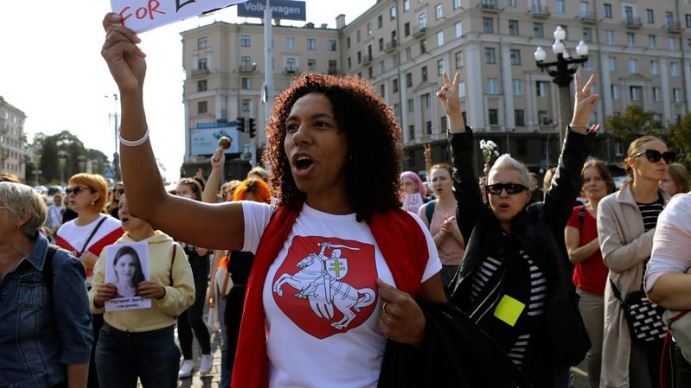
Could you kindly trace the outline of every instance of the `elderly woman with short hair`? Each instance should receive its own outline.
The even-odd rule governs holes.
[[[85,273],[82,264],[67,251],[50,247],[47,238],[38,232],[45,222],[47,212],[46,205],[40,196],[28,186],[16,183],[2,182],[0,186],[0,296],[0,375],[0,386],[56,386],[85,387],[92,340],[91,321],[86,290],[84,285]]]

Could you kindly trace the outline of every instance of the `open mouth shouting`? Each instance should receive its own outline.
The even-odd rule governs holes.
[[[314,166],[314,162],[310,155],[303,153],[295,153],[291,159],[291,164],[293,169],[293,173],[295,177],[303,178],[308,176],[312,170]]]

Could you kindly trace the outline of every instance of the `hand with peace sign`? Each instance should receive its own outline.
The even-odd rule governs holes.
[[[582,86],[579,74],[575,73],[574,79],[575,91],[576,89],[573,115],[570,126],[572,131],[583,134],[596,132],[600,125],[598,124],[588,125],[593,109],[599,101],[599,95],[592,93],[592,87],[597,78],[595,74],[591,75],[585,85]]]
[[[458,88],[460,81],[460,73],[456,72],[452,83],[447,73],[443,74],[444,84],[437,93],[437,95],[447,115],[449,122],[449,131],[452,133],[461,133],[465,132],[465,122],[461,111],[460,100],[458,96]]]

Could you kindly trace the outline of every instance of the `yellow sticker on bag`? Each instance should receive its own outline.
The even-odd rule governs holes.
[[[521,314],[525,308],[525,304],[515,299],[508,295],[504,295],[501,299],[494,311],[494,316],[509,325],[513,327],[516,323]]]

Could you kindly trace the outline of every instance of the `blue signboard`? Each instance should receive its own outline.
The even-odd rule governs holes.
[[[272,18],[276,18],[288,20],[306,21],[306,6],[304,1],[280,0],[270,0],[270,6],[272,13]],[[266,0],[251,0],[237,5],[237,15],[241,17],[254,17],[263,18],[266,5]]]
[[[218,147],[218,139],[223,136],[225,136],[231,139],[231,144],[230,148],[226,150],[225,154],[232,153],[238,153],[240,144],[239,143],[240,137],[235,125],[229,125],[224,127],[202,128],[190,129],[190,154],[196,156],[209,155],[213,154]]]

